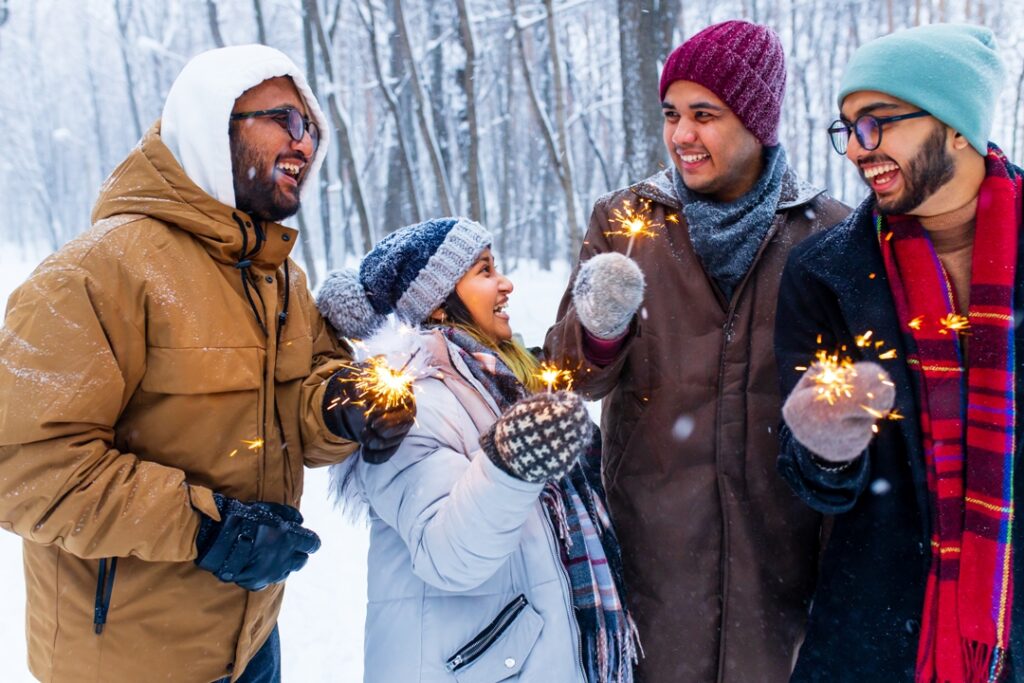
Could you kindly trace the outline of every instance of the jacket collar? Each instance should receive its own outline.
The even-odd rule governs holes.
[[[241,259],[244,245],[254,266],[275,269],[287,259],[298,235],[297,231],[274,222],[262,224],[263,240],[259,238],[257,227],[250,216],[213,198],[190,179],[160,138],[160,125],[158,121],[146,134],[140,143],[112,173],[103,186],[92,215],[93,222],[121,214],[138,214],[147,216],[190,233],[214,259],[222,263],[235,264]],[[259,251],[251,253],[257,244],[261,245]]]
[[[675,191],[673,183],[674,168],[668,168],[630,186],[629,190],[640,196],[670,207],[677,210],[682,209],[682,204]],[[798,177],[791,167],[787,167],[782,180],[782,187],[777,211],[783,211],[810,203],[818,196],[823,193],[825,189],[815,187]]]

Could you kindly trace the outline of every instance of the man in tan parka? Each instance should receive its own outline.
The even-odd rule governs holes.
[[[299,209],[300,187],[316,175],[326,153],[328,125],[298,67],[281,52],[254,44],[209,51],[190,61],[170,89],[162,116],[105,183],[93,213],[93,228],[44,261],[10,299],[0,345],[0,525],[24,537],[29,668],[41,681],[165,681],[185,683],[280,680],[276,625],[286,575],[300,567],[320,543],[298,515],[304,467],[337,463],[356,450],[355,436],[333,423],[323,404],[332,376],[349,355],[317,312],[301,269],[287,258],[298,232],[277,223]]]

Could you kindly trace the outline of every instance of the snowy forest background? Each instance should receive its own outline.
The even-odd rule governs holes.
[[[939,21],[967,21],[989,25],[997,34],[1010,72],[992,136],[1017,163],[1024,152],[1021,102],[1024,92],[1024,1],[1005,0],[339,0],[0,0],[0,146],[8,151],[0,162],[0,242],[17,244],[39,257],[84,230],[100,183],[158,117],[169,86],[188,57],[214,46],[258,41],[280,48],[305,68],[335,131],[329,162],[323,166],[316,198],[306,204],[296,223],[305,237],[295,255],[310,273],[313,286],[334,267],[398,227],[432,215],[461,214],[477,218],[496,232],[504,267],[513,270],[522,259],[535,260],[542,268],[575,258],[593,199],[610,190],[644,177],[665,165],[657,87],[661,64],[671,48],[706,25],[733,17],[768,23],[779,32],[788,55],[788,82],[781,134],[791,162],[805,177],[851,203],[867,192],[848,164],[830,149],[824,130],[835,117],[834,92],[849,55],[862,42],[902,27]]]

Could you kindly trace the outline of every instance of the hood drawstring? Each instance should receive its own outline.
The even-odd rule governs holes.
[[[240,258],[233,266],[240,271],[243,286],[243,290],[257,322],[265,337],[269,334],[266,324],[251,294],[249,278],[252,262],[251,257],[258,253],[266,239],[262,226],[258,221],[253,221],[256,238],[256,242],[252,250],[248,251],[248,238],[245,223],[237,213],[233,213],[232,217],[237,224],[242,234],[242,246]],[[282,309],[278,316],[278,323],[276,331],[276,343],[280,342],[281,334],[287,321],[290,298],[290,275],[289,262],[287,257],[284,262],[284,299]],[[266,311],[264,306],[264,316]]]

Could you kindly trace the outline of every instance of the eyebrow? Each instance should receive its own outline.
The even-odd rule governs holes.
[[[855,114],[854,118],[857,118],[863,115],[873,113],[880,110],[890,110],[899,108],[901,105],[889,102],[874,102],[859,109]]]
[[[724,107],[719,106],[709,102],[703,101],[687,105],[689,110],[708,109],[718,111],[725,111]],[[676,106],[664,100],[662,103],[662,110],[676,110]]]

